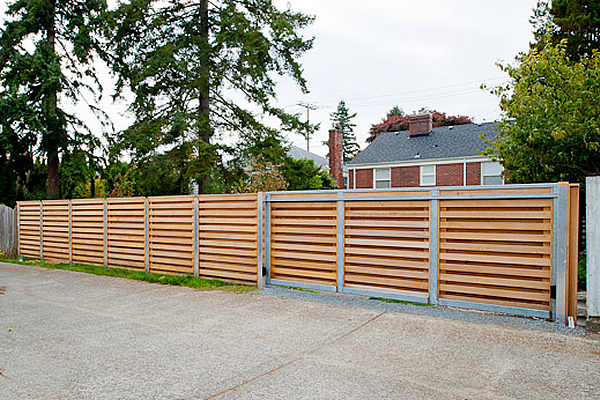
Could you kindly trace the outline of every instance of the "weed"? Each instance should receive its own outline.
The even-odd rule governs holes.
[[[318,291],[310,289],[296,287],[288,286],[278,286],[283,288],[295,290],[308,292],[313,293],[319,293]]]

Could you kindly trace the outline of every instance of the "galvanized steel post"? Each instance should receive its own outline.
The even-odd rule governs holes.
[[[145,272],[149,274],[149,201],[147,197],[146,196],[145,203]]]
[[[68,211],[69,215],[68,224],[69,246],[69,264],[71,265],[73,264],[72,253],[73,255],[72,246],[72,205],[71,200],[69,200],[69,204]]]
[[[39,234],[40,242],[40,262],[43,262],[43,203],[41,200],[40,203],[39,216],[40,222],[39,228],[40,230]]]
[[[566,300],[567,290],[567,245],[568,213],[568,192],[569,188],[568,184],[558,184],[555,190],[558,192],[558,197],[554,200],[557,205],[557,211],[555,214],[557,217],[557,222],[556,224],[557,230],[555,246],[557,246],[555,266],[556,273],[555,275],[556,279],[554,282],[556,286],[556,322],[560,324],[566,324],[567,310],[567,304]]]
[[[257,196],[257,261],[257,284],[259,288],[264,288],[263,268],[263,205],[264,193],[258,193]]]
[[[439,190],[431,190],[430,211],[430,256],[429,291],[429,303],[436,305],[438,304],[438,271],[439,235],[439,205],[438,200]]]
[[[270,229],[271,231],[270,214],[270,195],[267,193],[264,200],[265,206],[265,256],[266,274],[265,279],[267,283],[270,279],[270,250],[271,234]]]
[[[105,198],[103,203],[104,207],[103,211],[104,215],[104,221],[103,219],[104,229],[104,268],[108,268],[108,236],[107,232],[108,222],[108,206],[107,208],[108,199]]]
[[[342,293],[344,285],[344,211],[345,207],[344,198],[344,194],[343,190],[338,192],[337,209],[337,291]]]
[[[199,241],[199,212],[198,208],[199,206],[198,197],[194,195],[194,222],[193,226],[194,232],[193,231],[194,243],[194,277],[199,278],[199,245],[198,247]]]

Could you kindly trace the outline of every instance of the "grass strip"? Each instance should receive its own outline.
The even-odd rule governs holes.
[[[51,269],[56,269],[93,274],[96,275],[109,276],[167,285],[188,287],[200,290],[219,290],[236,293],[244,293],[255,290],[255,287],[234,284],[214,279],[210,279],[196,278],[190,275],[169,275],[113,268],[105,268],[101,266],[97,266],[78,264],[55,264],[43,262],[27,261],[21,261],[14,259],[0,258],[0,261],[15,264],[36,266]]]
[[[425,307],[431,307],[432,305],[433,304],[421,303],[404,301],[392,299],[376,297],[369,297],[369,300],[380,301],[388,303],[394,303],[401,304],[418,306]]]

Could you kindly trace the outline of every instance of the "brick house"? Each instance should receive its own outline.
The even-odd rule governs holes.
[[[470,124],[432,128],[432,118],[430,113],[409,116],[409,131],[382,133],[372,143],[348,163],[348,189],[356,189],[434,186],[499,185],[505,184],[502,177],[503,166],[478,153],[486,148],[482,134],[486,134],[493,139],[497,130],[497,123]]]

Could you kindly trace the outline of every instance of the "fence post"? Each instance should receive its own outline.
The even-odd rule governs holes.
[[[345,208],[344,191],[338,191],[337,210],[337,292],[343,292],[344,282],[344,224]]]
[[[430,204],[430,256],[429,291],[429,303],[436,305],[438,304],[438,272],[439,268],[438,264],[439,242],[439,202],[438,198],[439,192],[438,190],[432,190],[430,193],[431,197]]]
[[[145,273],[148,274],[149,272],[149,200],[146,196],[145,203]]]
[[[568,203],[567,199],[568,193],[568,184],[560,183],[555,188],[555,193],[559,196],[554,199],[555,208],[554,215],[557,221],[554,221],[555,235],[553,235],[555,239],[554,245],[556,249],[555,253],[556,257],[553,264],[553,275],[556,295],[555,304],[553,308],[553,314],[557,323],[562,324],[566,324],[567,306],[566,302],[567,288],[567,278],[566,274],[567,264],[567,241]]]
[[[68,226],[69,246],[69,264],[71,265],[73,264],[72,255],[73,254],[72,249],[72,204],[71,200],[69,200],[68,217]]]
[[[270,280],[270,248],[271,234],[270,230],[271,226],[270,221],[270,196],[268,192],[265,195],[265,254],[265,261],[266,269],[265,278],[267,281]]]
[[[587,272],[586,276],[587,294],[586,298],[587,312],[586,328],[600,331],[600,253],[598,250],[600,247],[600,176],[593,177],[587,177],[585,185],[586,205],[586,266]]]
[[[40,208],[39,212],[40,224],[40,262],[44,263],[43,262],[43,203],[44,202],[40,201]]]
[[[194,240],[194,277],[199,278],[199,209],[198,211],[199,205],[198,196],[194,196],[194,222],[193,226],[194,230],[193,234]]]
[[[261,193],[257,193],[257,285],[260,289],[264,288],[263,269],[263,203],[264,193],[260,192]]]
[[[108,242],[107,227],[108,221],[107,206],[108,200],[106,197],[104,200],[104,211],[103,209],[104,215],[103,214],[104,220],[103,219],[104,226],[104,268],[107,269],[108,267]]]

